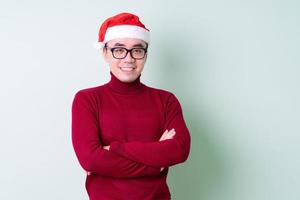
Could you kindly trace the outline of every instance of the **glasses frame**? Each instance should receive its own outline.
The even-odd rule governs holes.
[[[134,59],[139,60],[144,59],[147,53],[147,48],[137,47],[132,48],[132,49],[128,49],[124,47],[115,47],[111,48],[107,46],[103,47],[111,51],[112,54],[115,59],[124,59],[128,54],[129,51],[131,57]],[[136,49],[143,49],[145,52],[143,57],[141,58],[135,58],[132,53],[133,49],[134,51]],[[124,56],[124,57],[121,58],[115,57],[114,52],[115,49],[123,49],[127,52],[126,53]]]

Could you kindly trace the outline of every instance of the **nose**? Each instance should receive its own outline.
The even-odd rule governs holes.
[[[135,60],[131,55],[129,51],[126,56],[123,60],[126,62],[134,62]]]

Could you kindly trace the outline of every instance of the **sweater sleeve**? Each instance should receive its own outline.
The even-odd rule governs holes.
[[[137,141],[124,143],[116,141],[110,144],[110,150],[121,155],[140,163],[151,166],[156,167],[166,167],[180,163],[185,161],[188,157],[190,149],[190,136],[189,131],[185,123],[183,116],[182,110],[179,102],[175,96],[171,94],[168,99],[166,104],[165,111],[165,120],[164,129],[170,130],[174,128],[177,134],[171,139],[157,142],[141,142]]]
[[[97,111],[97,107],[96,103],[92,101],[92,99],[82,92],[78,92],[75,96],[73,101],[72,108],[72,141],[75,152],[80,164],[86,171],[103,175],[107,176],[124,178],[129,177],[137,177],[146,176],[157,175],[161,172],[159,168],[150,167],[117,154],[111,151],[108,151],[102,148],[100,137],[100,129],[98,123]]]

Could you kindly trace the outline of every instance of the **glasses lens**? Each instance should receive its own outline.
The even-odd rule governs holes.
[[[125,48],[113,48],[112,51],[114,57],[117,58],[121,59],[122,58],[126,57],[126,54],[127,52]]]
[[[141,48],[134,48],[130,51],[132,52],[132,57],[136,59],[140,59],[144,58],[145,54],[145,49]]]

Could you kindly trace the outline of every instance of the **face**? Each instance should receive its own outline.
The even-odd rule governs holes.
[[[117,47],[121,47],[125,48],[129,50],[133,48],[147,48],[147,44],[142,40],[138,39],[124,38],[120,39],[117,39],[111,40],[105,45],[109,48],[104,48],[103,50],[103,54],[105,61],[109,64],[110,70],[113,74],[115,76],[121,81],[124,82],[132,82],[138,78],[143,70],[146,61],[147,53],[144,58],[140,59],[136,59],[131,57],[130,52],[127,53],[126,57],[122,59],[118,59],[114,58],[111,50],[109,49]]]

